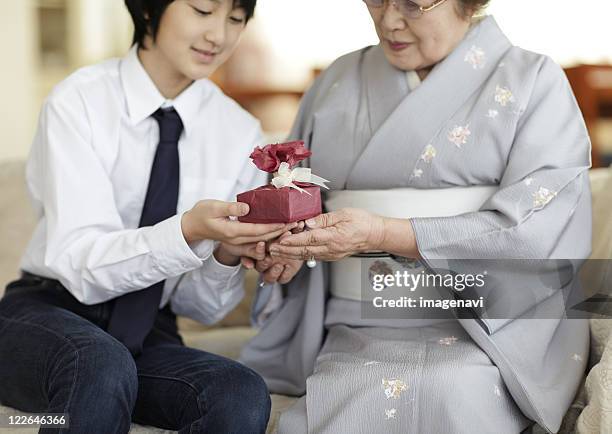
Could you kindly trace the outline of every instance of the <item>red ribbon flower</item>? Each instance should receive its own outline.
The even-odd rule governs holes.
[[[312,153],[304,147],[304,141],[295,141],[293,142],[266,145],[262,148],[256,147],[250,156],[256,166],[261,170],[272,173],[277,171],[281,163],[286,162],[292,168],[301,161],[309,157]]]

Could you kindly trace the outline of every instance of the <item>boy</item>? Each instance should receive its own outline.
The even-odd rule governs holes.
[[[205,79],[230,56],[254,11],[256,0],[125,0],[135,26],[134,45],[126,57],[83,68],[58,85],[43,106],[27,169],[28,186],[40,219],[22,262],[23,278],[9,285],[0,305],[0,402],[28,412],[68,413],[71,433],[127,433],[132,422],[185,432],[265,432],[270,409],[269,393],[259,375],[234,361],[184,346],[177,332],[175,313],[206,323],[215,323],[234,307],[243,295],[240,257],[263,259],[265,243],[294,226],[244,224],[228,217],[248,214],[248,205],[228,202],[239,192],[265,183],[265,174],[251,166],[248,156],[254,145],[263,142],[258,122]]]

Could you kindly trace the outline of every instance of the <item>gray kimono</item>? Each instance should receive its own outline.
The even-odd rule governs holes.
[[[317,80],[304,99],[291,137],[305,140],[313,153],[309,163],[314,173],[330,180],[331,189],[381,189],[407,187],[423,189],[479,185],[499,185],[499,189],[478,211],[453,217],[411,219],[424,263],[438,260],[491,258],[586,259],[590,253],[591,227],[590,195],[587,172],[590,166],[590,144],[585,125],[563,71],[551,59],[513,46],[489,16],[472,28],[459,46],[430,72],[420,86],[410,92],[405,73],[387,63],[380,47],[369,47],[337,59]],[[557,431],[582,378],[588,357],[589,336],[587,319],[539,319],[532,311],[560,303],[561,291],[539,297],[517,316],[505,319],[478,318],[457,320],[464,334],[492,363],[503,380],[501,387],[523,414],[551,432]],[[307,380],[326,357],[320,356],[329,328],[329,306],[328,265],[323,263],[311,270],[304,267],[284,289],[283,303],[261,326],[261,331],[244,349],[241,360],[264,377],[272,392],[302,396],[307,390]],[[270,286],[260,292],[253,315],[260,316],[270,297]],[[342,335],[350,341],[351,325],[333,331],[334,342]],[[366,339],[384,339],[384,332],[372,330]],[[386,419],[396,418],[397,408],[385,408]],[[338,426],[327,413],[327,427]],[[483,407],[489,398],[481,398]],[[359,388],[353,394],[358,400]]]

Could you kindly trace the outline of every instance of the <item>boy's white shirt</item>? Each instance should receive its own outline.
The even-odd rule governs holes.
[[[229,312],[243,296],[243,273],[240,266],[230,267],[218,263],[212,254],[215,244],[208,240],[188,246],[181,232],[180,217],[200,199],[234,201],[237,193],[254,188],[267,182],[267,174],[257,169],[248,158],[253,147],[264,143],[259,122],[223,93],[209,79],[196,81],[173,101],[168,101],[160,94],[141,64],[134,46],[124,58],[111,60],[79,70],[58,85],[44,103],[26,170],[28,187],[39,222],[20,265],[24,271],[59,280],[82,304],[95,304],[147,287],[161,280],[166,280],[160,308],[170,302],[174,312],[204,323],[213,323]],[[152,164],[159,138],[159,127],[151,116],[159,107],[173,105],[185,126],[179,142],[180,186],[176,216],[150,227],[138,228]]]

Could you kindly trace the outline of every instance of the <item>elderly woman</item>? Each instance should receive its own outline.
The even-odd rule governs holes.
[[[310,231],[289,235],[270,246],[271,257],[257,265],[267,282],[279,281],[261,288],[253,313],[262,331],[244,350],[242,360],[261,374],[273,392],[304,396],[280,418],[280,433],[314,432],[519,433],[536,423],[556,433],[581,381],[588,355],[588,328],[585,320],[548,315],[576,283],[576,279],[566,279],[552,290],[535,291],[532,298],[513,299],[520,272],[510,273],[496,285],[496,299],[505,297],[521,308],[495,315],[472,309],[467,315],[377,316],[361,309],[369,292],[360,290],[359,262],[369,266],[370,275],[394,271],[393,265],[363,257],[365,252],[386,252],[399,267],[419,274],[420,263],[431,272],[439,260],[455,271],[452,260],[471,259],[477,270],[481,258],[584,259],[590,252],[589,136],[563,72],[551,59],[513,46],[490,17],[477,18],[488,0],[389,1],[365,0],[381,43],[341,57],[324,72],[305,96],[291,136],[305,140],[313,153],[309,164],[316,174],[331,180],[331,191],[324,197],[327,213],[307,222]],[[420,287],[414,293],[444,297],[444,291]],[[312,269],[301,265],[306,260],[319,262]]]

